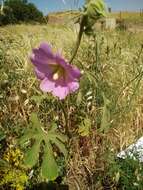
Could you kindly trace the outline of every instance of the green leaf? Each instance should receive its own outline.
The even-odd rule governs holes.
[[[36,95],[38,96],[35,95],[31,97],[31,101],[32,100],[38,105],[40,105],[43,100],[47,98],[49,99],[49,96],[46,94],[42,94],[44,95]]]
[[[37,140],[34,144],[27,152],[25,155],[24,161],[25,165],[26,166],[30,168],[34,166],[37,162],[39,157],[40,146],[41,142],[39,139],[39,141]]]
[[[39,121],[36,113],[32,113],[30,119],[30,120],[34,127],[35,128],[39,129],[41,125],[41,123]]]
[[[100,18],[105,17],[106,14],[105,11],[106,13],[105,9],[105,5],[103,0],[90,0],[89,2],[88,0],[85,6],[85,9],[83,15],[84,13],[84,30],[85,34],[89,35],[92,34],[93,30],[92,26],[93,28],[93,26]]]
[[[104,132],[108,130],[109,126],[110,114],[109,107],[110,101],[106,98],[104,94],[103,95],[104,104],[103,109],[102,116],[100,130],[98,131],[103,132]]]
[[[87,11],[86,11],[89,18],[94,19],[98,19],[100,17],[105,17],[106,13],[105,15],[105,5],[103,0],[91,0],[87,5]]]
[[[57,138],[61,141],[65,143],[68,139],[67,136],[64,135],[57,132],[55,135],[56,135],[56,139]],[[51,140],[52,142],[52,139]]]
[[[1,142],[4,138],[5,139],[6,136],[4,132],[2,131],[0,131],[0,140]]]
[[[25,144],[27,140],[28,141],[31,137],[31,130],[27,130],[26,128],[24,135],[21,137],[20,138],[19,140],[18,138],[18,144],[22,146],[24,145],[24,142]]]
[[[79,106],[82,102],[83,94],[82,96],[82,92],[83,91],[79,90],[76,101],[77,106]]]
[[[52,141],[59,149],[63,154],[65,157],[66,159],[68,154],[66,147],[65,149],[65,145],[57,139],[56,139]]]
[[[5,168],[9,167],[9,164],[4,160],[0,159],[0,168]]]
[[[51,180],[55,179],[58,175],[58,167],[54,157],[54,153],[52,150],[52,144],[55,144],[65,157],[66,159],[67,155],[67,151],[66,148],[64,144],[67,140],[67,137],[64,135],[58,132],[57,131],[57,125],[54,123],[53,123],[51,128],[49,131],[45,131],[43,126],[42,125],[39,121],[37,115],[34,113],[32,113],[30,119],[30,123],[25,130],[23,136],[20,138],[19,143],[21,146],[26,145],[22,143],[25,143],[27,141],[29,141],[29,143],[32,139],[33,145],[33,146],[28,149],[25,154],[25,166],[29,167],[27,168],[32,168],[38,162],[39,154],[41,150],[41,146],[43,146],[44,151],[43,153],[43,157],[39,159],[42,160],[41,169],[43,178],[49,178],[47,179]]]
[[[56,131],[57,129],[57,124],[55,123],[53,123],[51,129],[48,131],[51,133]]]
[[[55,180],[58,176],[58,167],[56,161],[55,161],[51,145],[48,142],[45,146],[43,160],[41,167],[41,172],[43,177],[50,180]]]
[[[78,132],[81,136],[89,136],[91,128],[91,123],[90,119],[86,118],[81,122],[81,126],[80,124]]]

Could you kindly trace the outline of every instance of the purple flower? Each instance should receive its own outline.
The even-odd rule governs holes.
[[[31,57],[31,61],[35,67],[35,71],[37,78],[41,80],[40,89],[45,92],[50,92],[55,96],[59,97],[59,99],[64,99],[67,95],[76,91],[79,87],[79,83],[78,81],[81,75],[80,70],[74,66],[71,65],[63,59],[59,53],[53,53],[51,47],[46,43],[41,43],[40,47],[37,49],[33,49],[33,53]]]

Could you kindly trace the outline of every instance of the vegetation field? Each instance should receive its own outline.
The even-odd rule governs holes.
[[[11,189],[21,190],[25,188],[33,188],[33,185],[40,184],[42,180],[39,173],[39,167],[41,160],[32,168],[28,168],[23,167],[24,151],[17,143],[17,139],[22,136],[30,121],[32,113],[36,113],[38,118],[46,131],[51,127],[52,123],[56,123],[60,132],[64,134],[64,127],[66,123],[66,117],[68,117],[68,128],[70,135],[67,148],[68,152],[68,162],[64,160],[62,155],[57,149],[57,147],[53,147],[54,155],[59,167],[59,175],[63,184],[67,184],[71,190],[100,190],[104,189],[135,190],[143,190],[143,166],[136,160],[129,159],[121,160],[117,158],[117,153],[124,149],[136,140],[143,135],[143,32],[133,33],[134,32],[116,30],[112,31],[95,31],[92,37],[83,36],[80,48],[72,64],[76,65],[82,72],[79,90],[75,93],[68,96],[65,100],[60,102],[57,98],[53,98],[50,93],[46,94],[41,91],[39,87],[39,82],[36,78],[30,61],[30,57],[33,48],[38,47],[41,42],[45,42],[50,43],[55,51],[59,50],[66,59],[70,60],[76,39],[77,33],[76,29],[60,25],[26,25],[22,24],[20,25],[10,25],[0,28],[0,131],[0,155],[1,159],[0,164],[0,186],[2,190]],[[5,162],[5,167],[2,166]],[[33,159],[35,158],[33,153]]]
[[[137,29],[135,30],[142,29],[143,31],[143,12],[134,12],[122,11],[120,12],[113,12],[108,14],[109,17],[112,17],[117,19],[118,20],[123,20],[121,21],[125,23],[124,24],[129,28],[132,28]]]
[[[143,28],[143,13],[141,12],[122,11],[115,11],[117,12],[112,12],[107,14],[107,17],[112,18],[116,18],[118,23],[118,20],[120,20],[124,21],[126,25],[130,27],[133,26],[139,27],[142,26]],[[74,11],[70,10],[72,11],[55,12],[48,14],[49,21],[52,23],[57,23],[61,22],[65,23],[76,21],[76,19],[80,14],[80,12],[78,11]]]

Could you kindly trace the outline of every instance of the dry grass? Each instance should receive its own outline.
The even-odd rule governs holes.
[[[65,181],[69,184],[71,190],[78,189],[84,190],[101,189],[105,189],[104,178],[106,174],[108,164],[117,153],[125,148],[143,134],[143,113],[142,106],[143,102],[142,89],[143,91],[142,75],[133,81],[134,78],[142,69],[143,54],[142,49],[143,33],[136,34],[128,32],[119,32],[113,31],[112,33],[102,32],[96,34],[96,40],[84,38],[77,56],[74,62],[85,71],[86,78],[81,86],[83,87],[82,102],[80,106],[75,105],[76,97],[71,98],[70,106],[74,109],[73,114],[73,118],[70,118],[72,130],[74,128],[74,135],[71,141],[71,148],[70,153],[71,157],[69,161],[67,173]],[[32,95],[41,95],[38,83],[35,79],[29,61],[29,55],[33,47],[37,46],[42,41],[50,42],[54,47],[62,50],[66,58],[70,58],[72,47],[76,37],[76,33],[71,29],[64,26],[38,25],[18,25],[14,26],[9,26],[0,28],[0,43],[1,63],[0,67],[1,77],[1,87],[5,80],[9,82],[1,93],[0,121],[1,125],[9,136],[7,140],[10,144],[10,139],[16,137],[24,125],[25,126],[32,111],[40,112],[39,107],[31,102]],[[104,104],[102,94],[103,92],[110,101],[110,117],[107,128],[100,132],[100,122],[97,118],[101,120]],[[81,137],[77,136],[77,131],[80,119],[86,116],[92,120],[92,129],[89,137]],[[57,106],[52,102],[42,107],[43,117],[46,117]],[[90,109],[88,106],[88,102],[85,95],[90,89],[93,93],[93,98]],[[110,188],[113,185],[108,180]],[[25,94],[23,90],[27,92]]]

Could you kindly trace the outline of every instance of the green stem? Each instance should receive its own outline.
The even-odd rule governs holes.
[[[84,30],[84,24],[85,18],[83,15],[81,18],[80,28],[77,39],[74,51],[70,60],[70,62],[71,64],[76,55],[79,48],[82,37]]]
[[[67,136],[70,136],[69,125],[68,119],[69,119],[68,117],[68,113],[65,108],[63,102],[60,102],[60,105],[62,109],[64,115],[65,121],[65,132]]]

